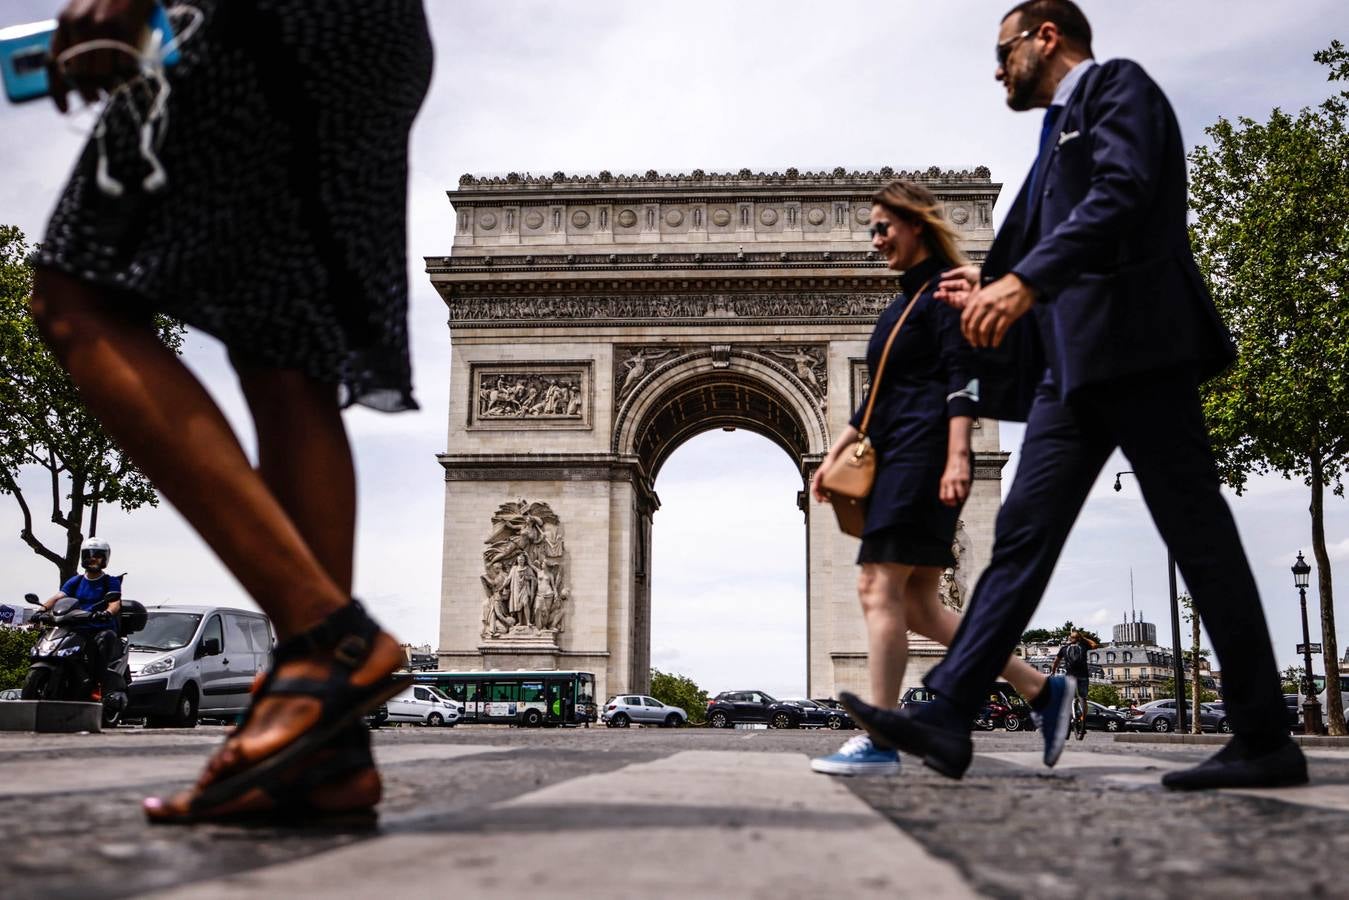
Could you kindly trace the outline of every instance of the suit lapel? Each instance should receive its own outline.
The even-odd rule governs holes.
[[[1080,110],[1082,99],[1090,89],[1090,83],[1101,70],[1102,66],[1098,64],[1091,67],[1081,78],[1060,115],[1056,124],[1049,148],[1037,158],[1034,181],[1039,187],[1035,196],[1027,198],[1028,207],[1023,228],[1025,236],[1029,239],[1038,219],[1041,202],[1045,192],[1047,172],[1053,159],[1058,153],[1058,137],[1070,129],[1070,122],[1081,119]]]

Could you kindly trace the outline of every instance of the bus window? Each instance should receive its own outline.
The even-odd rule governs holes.
[[[544,698],[543,686],[542,682],[534,681],[522,682],[520,685],[520,702],[527,702],[542,701]]]
[[[578,679],[578,692],[577,701],[585,703],[594,703],[594,685],[593,676],[588,674],[581,674]]]
[[[510,682],[497,682],[487,685],[488,699],[493,702],[518,701],[519,697],[519,684]]]
[[[444,686],[440,688],[441,692],[447,695],[453,700],[461,704],[467,702],[471,697],[473,685],[462,682],[456,682]]]

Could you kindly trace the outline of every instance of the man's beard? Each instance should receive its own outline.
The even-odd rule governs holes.
[[[1044,58],[1036,53],[1031,58],[1023,72],[1015,76],[1009,74],[1010,90],[1007,99],[1007,104],[1013,111],[1024,111],[1033,107],[1033,96],[1042,76],[1044,65]]]

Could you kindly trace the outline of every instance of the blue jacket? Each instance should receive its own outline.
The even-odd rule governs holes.
[[[1203,379],[1219,373],[1235,359],[1235,350],[1194,261],[1186,229],[1187,181],[1184,146],[1170,102],[1142,68],[1130,60],[1113,60],[1088,69],[1061,114],[1049,147],[1039,158],[1038,196],[1030,197],[1028,176],[987,256],[982,272],[985,283],[1012,271],[1040,292],[1035,308],[1035,330],[1019,322],[1002,353],[985,354],[982,409],[996,418],[1024,419],[1035,384],[1047,376],[1059,397],[1069,401],[1080,388],[1120,377],[1188,365]],[[1014,380],[994,382],[990,370],[1015,356]]]

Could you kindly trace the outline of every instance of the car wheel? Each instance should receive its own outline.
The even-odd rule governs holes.
[[[1105,730],[1109,732],[1118,732],[1120,729],[1120,725],[1118,721],[1111,719],[1106,721],[1105,726]]]
[[[175,705],[175,710],[167,719],[168,727],[195,728],[197,724],[198,697],[195,685],[189,683],[180,692]]]
[[[795,724],[791,716],[784,712],[780,712],[773,715],[770,723],[772,728],[783,729],[793,728]]]
[[[427,716],[426,725],[434,727],[441,727],[444,723],[444,718],[439,712],[432,712]]]
[[[726,713],[721,711],[717,711],[712,714],[708,720],[710,726],[714,728],[725,728],[730,727],[731,723]]]
[[[831,716],[827,721],[827,727],[831,730],[839,730],[844,727],[844,723],[841,717],[835,716]]]
[[[1171,731],[1173,727],[1169,719],[1162,717],[1158,717],[1153,723],[1153,731],[1160,733],[1166,733]]]
[[[630,719],[626,713],[616,713],[611,719],[611,723],[613,727],[622,728],[627,728],[630,724]]]
[[[543,720],[542,713],[536,709],[527,709],[523,715],[523,724],[527,727],[539,727]]]
[[[1007,731],[1012,732],[1020,731],[1023,727],[1023,723],[1020,717],[1015,715],[1007,715],[1004,720],[1004,726]]]
[[[664,723],[665,727],[672,728],[680,727],[681,720],[678,714],[673,712],[666,716]]]
[[[1229,722],[1225,717],[1219,721],[1217,728],[1218,731],[1225,734],[1232,733],[1232,729]]]

